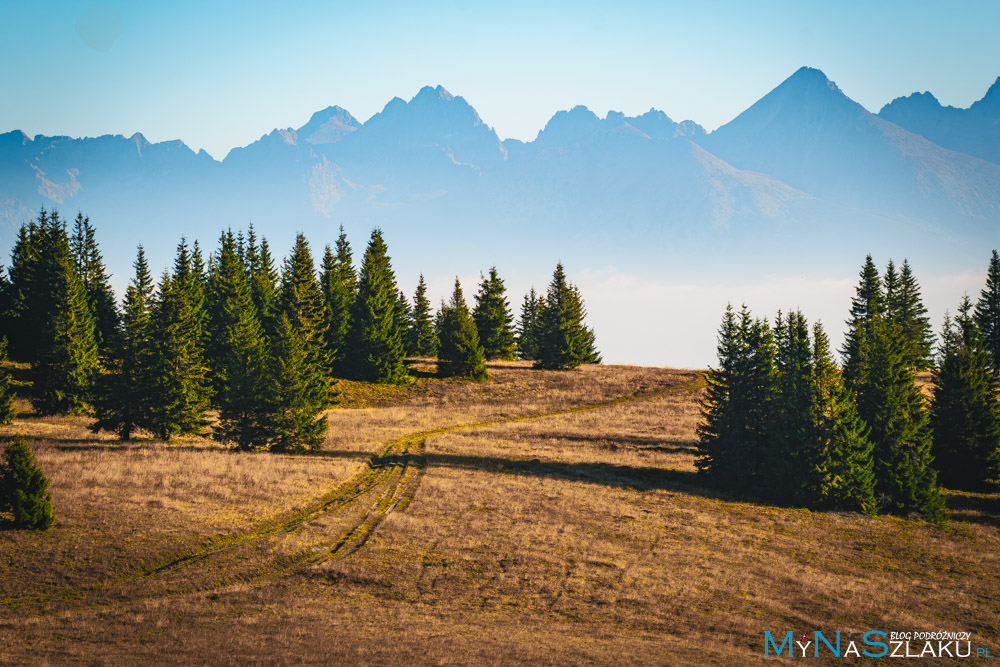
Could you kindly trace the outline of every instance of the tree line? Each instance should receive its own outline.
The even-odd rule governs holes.
[[[174,435],[202,433],[210,423],[209,410],[217,411],[211,435],[242,450],[264,448],[285,453],[319,449],[327,427],[322,412],[335,401],[334,378],[400,385],[410,381],[407,356],[438,357],[438,375],[486,380],[486,359],[530,359],[540,368],[567,369],[600,360],[579,290],[568,281],[560,263],[544,296],[529,292],[516,327],[503,282],[494,266],[483,279],[470,311],[457,278],[451,299],[433,313],[422,274],[411,303],[398,287],[383,233],[374,228],[357,271],[343,226],[333,247],[326,245],[317,272],[308,242],[301,233],[278,269],[267,241],[250,227],[246,234],[225,231],[207,260],[198,243],[179,242],[172,268],[153,281],[142,245],[138,246],[133,276],[119,305],[110,284],[90,219],[79,213],[71,229],[58,213],[42,210],[37,219],[20,227],[6,275],[0,270],[0,320],[12,359],[30,363],[33,407],[41,414],[93,414],[93,431],[110,431],[127,440],[142,430],[164,440]],[[0,416],[13,416],[9,378],[0,377]]]
[[[933,333],[921,299],[920,289],[907,261],[899,269],[890,261],[881,277],[870,255],[865,260],[852,304],[839,368],[834,360],[826,334],[818,322],[810,329],[800,310],[777,315],[773,327],[766,319],[754,318],[745,306],[737,313],[730,305],[724,314],[718,336],[718,366],[707,373],[708,388],[702,402],[702,421],[698,428],[699,474],[716,487],[771,501],[822,509],[844,509],[864,512],[919,513],[934,521],[944,521],[946,512],[939,484],[966,489],[982,489],[1000,474],[1000,259],[994,250],[986,283],[975,309],[966,295],[954,319],[946,315],[939,348],[935,356]],[[933,368],[931,401],[926,401],[916,381],[916,371]]]

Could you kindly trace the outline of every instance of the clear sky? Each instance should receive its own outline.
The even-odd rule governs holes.
[[[994,0],[945,3],[916,0],[815,2],[804,1],[566,2],[253,2],[161,2],[65,0],[0,0],[0,131],[18,129],[33,134],[84,136],[142,131],[152,142],[178,138],[221,159],[233,147],[248,144],[275,127],[302,126],[313,112],[338,103],[364,122],[394,96],[411,98],[422,85],[441,85],[466,98],[502,138],[532,139],[555,111],[583,104],[602,115],[611,108],[635,115],[655,106],[676,120],[693,119],[711,130],[732,118],[804,64],[822,69],[850,96],[874,112],[897,96],[929,89],[945,104],[964,107],[981,97],[1000,73],[1000,2]]]

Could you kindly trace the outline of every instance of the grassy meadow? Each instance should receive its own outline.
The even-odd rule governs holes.
[[[967,631],[994,656],[1000,651],[1000,495],[945,492],[952,520],[943,527],[903,518],[815,512],[752,503],[704,488],[695,474],[695,442],[703,380],[697,371],[621,366],[586,366],[570,372],[536,371],[523,362],[491,362],[488,383],[437,379],[432,361],[416,360],[412,385],[390,388],[341,381],[322,453],[304,456],[233,452],[208,438],[120,441],[90,433],[85,417],[37,417],[23,399],[15,423],[0,428],[0,440],[25,435],[49,480],[56,522],[47,533],[0,530],[0,664],[360,664],[758,664],[763,658],[764,632]]]

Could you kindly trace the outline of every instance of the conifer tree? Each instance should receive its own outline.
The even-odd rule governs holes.
[[[207,423],[205,417],[211,395],[211,390],[201,348],[199,318],[191,302],[192,294],[189,283],[164,272],[151,308],[150,332],[156,354],[151,365],[153,393],[151,429],[159,438],[168,439],[175,433],[199,433]]]
[[[512,327],[513,318],[509,308],[504,283],[493,266],[490,270],[488,278],[482,280],[479,291],[475,298],[476,302],[472,315],[487,359],[514,359],[515,343]]]
[[[886,296],[887,316],[892,325],[900,331],[904,345],[904,359],[909,366],[915,370],[921,370],[930,367],[933,362],[931,351],[933,346],[933,335],[927,311],[922,302],[919,286],[908,263],[905,258],[898,277],[890,292],[890,282],[888,268],[886,275]]]
[[[775,364],[776,348],[773,332],[764,318],[747,319],[741,312],[741,328],[745,343],[745,355],[738,368],[737,378],[741,381],[738,390],[742,395],[742,408],[745,413],[743,437],[744,450],[738,465],[744,466],[743,480],[740,486],[744,492],[763,497],[781,496],[781,492],[771,488],[776,478],[770,469],[774,462],[773,446],[776,405],[777,381]]]
[[[881,314],[875,314],[865,330],[856,325],[856,331],[864,331],[855,352],[845,362],[845,381],[849,389],[856,395],[859,415],[868,426],[873,447],[876,498],[882,508],[895,513],[919,512],[932,520],[941,521],[945,516],[944,504],[937,486],[936,472],[932,466],[931,434],[923,398],[915,383],[914,373],[905,356],[906,345],[899,331],[892,327]],[[856,369],[853,375],[846,374],[846,368]]]
[[[998,379],[992,371],[992,360],[966,295],[953,324],[946,316],[943,333],[940,363],[934,375],[934,392],[931,408],[931,422],[933,433],[933,451],[942,484],[950,488],[981,489],[1000,472],[1000,405],[997,401]]]
[[[884,315],[884,297],[878,272],[870,254],[868,254],[860,273],[860,278],[855,297],[852,299],[851,316],[847,323],[848,329],[841,352],[844,362],[844,377],[849,386],[858,380],[863,371],[858,365],[862,362],[861,350],[865,345],[865,340],[871,337],[871,332],[875,318]]]
[[[273,396],[268,374],[267,345],[244,270],[245,258],[241,258],[238,240],[229,232],[222,236],[218,253],[212,258],[207,290],[210,317],[209,327],[212,344],[213,385],[216,405],[219,409],[219,420],[213,434],[217,439],[234,443],[239,449],[248,450],[265,444],[269,434],[269,418]]]
[[[442,308],[440,340],[438,354],[438,373],[443,376],[464,376],[478,382],[488,380],[488,375],[484,358],[484,351],[480,343],[477,330],[464,298],[457,276],[451,302]]]
[[[700,456],[695,464],[713,485],[730,490],[768,497],[781,493],[772,488],[776,477],[767,469],[774,459],[771,447],[774,425],[776,381],[774,335],[765,320],[753,319],[744,305],[737,319],[730,305],[725,313],[719,334],[719,368],[707,373],[708,389],[702,403],[702,422],[698,428]]]
[[[405,358],[414,355],[409,346],[408,328],[412,315],[408,300],[404,292],[400,289],[397,293],[396,310],[396,322],[398,322],[400,327],[400,337]]]
[[[323,442],[327,426],[327,416],[316,417],[321,413],[327,402],[326,380],[306,339],[302,337],[286,312],[282,311],[273,343],[270,377],[274,394],[268,432],[272,451],[294,453],[319,450]]]
[[[130,440],[137,430],[151,430],[153,426],[153,390],[155,377],[152,372],[155,359],[154,348],[158,343],[150,338],[150,313],[153,295],[153,286],[143,247],[139,245],[134,266],[136,275],[126,290],[121,317],[121,333],[116,346],[106,359],[107,371],[99,381],[95,399],[95,422],[89,427],[95,432],[103,430],[115,433],[123,440]]]
[[[321,281],[329,325],[327,336],[327,347],[334,352],[332,366],[335,373],[343,373],[348,370],[347,350],[350,327],[350,315],[357,290],[357,279],[353,266],[352,251],[344,229],[341,224],[334,252],[327,245],[324,255]]]
[[[225,374],[225,359],[227,354],[230,330],[240,315],[233,308],[233,304],[236,299],[235,293],[245,287],[247,282],[244,273],[244,264],[240,257],[236,238],[231,229],[220,234],[218,250],[210,256],[204,294],[205,311],[206,315],[204,333],[204,357],[209,371],[208,376],[213,386],[215,399],[219,397],[218,391],[223,381],[217,377]]]
[[[280,295],[280,312],[288,321],[291,329],[304,346],[306,360],[310,367],[307,377],[318,384],[309,390],[328,395],[329,384],[326,373],[329,366],[326,343],[326,335],[328,323],[323,297],[308,243],[300,232],[296,237],[292,251],[283,264]],[[275,336],[284,335],[278,331]]]
[[[184,293],[187,305],[190,310],[199,352],[203,358],[208,336],[207,326],[208,316],[205,298],[206,277],[205,272],[205,264],[197,241],[194,242],[193,249],[189,250],[186,240],[183,236],[177,248],[174,264],[173,279],[175,287]]]
[[[279,276],[274,264],[266,238],[261,238],[259,246],[254,228],[251,223],[248,231],[245,258],[247,279],[252,302],[260,320],[266,338],[270,338],[276,330],[276,316],[278,308],[278,284]]]
[[[26,440],[17,436],[3,451],[3,459],[0,463],[0,511],[13,514],[15,528],[38,530],[47,530],[53,523],[51,496],[47,493],[48,481],[40,468],[36,463]]]
[[[414,303],[409,324],[408,335],[408,349],[414,356],[427,357],[437,356],[438,340],[436,335],[429,301],[426,295],[426,285],[423,274],[420,275],[414,298]]]
[[[797,500],[794,486],[788,481],[796,478],[808,465],[808,451],[815,438],[815,414],[817,409],[813,382],[814,362],[807,322],[800,311],[790,311],[784,320],[779,312],[774,329],[775,351],[775,367],[773,404],[771,422],[767,427],[771,435],[763,472],[763,486],[767,496],[776,500],[786,502]]]
[[[440,350],[440,342],[445,322],[445,311],[447,308],[447,304],[442,297],[439,307],[435,313],[433,325],[434,335],[438,342],[438,353]]]
[[[595,348],[593,331],[584,325],[585,311],[580,294],[576,287],[567,282],[561,262],[553,274],[540,318],[540,335],[539,357],[536,363],[536,367],[551,369],[572,369],[584,363],[600,363],[600,356]]]
[[[537,360],[539,356],[541,343],[541,313],[545,302],[532,287],[522,302],[521,314],[517,334],[517,351],[520,358],[528,360]]]
[[[33,405],[40,414],[82,413],[89,409],[94,377],[98,370],[98,353],[93,319],[84,289],[71,256],[68,236],[64,225],[54,210],[45,225],[39,229],[41,241],[32,298],[44,317],[42,328],[35,333],[39,340],[39,349],[31,370],[34,394]]]
[[[408,372],[404,363],[405,353],[403,342],[405,331],[405,321],[400,320],[399,295],[381,229],[375,228],[372,233],[361,266],[357,295],[351,310],[350,332],[348,345],[351,375],[356,379],[389,384],[404,384],[408,379]]]
[[[6,322],[9,347],[9,353],[14,360],[29,362],[36,360],[39,351],[40,341],[38,334],[44,324],[43,306],[39,299],[37,280],[40,276],[37,269],[40,259],[40,250],[42,239],[41,229],[48,226],[48,213],[42,208],[37,221],[21,225],[11,256],[11,263],[8,273],[10,283],[8,289]]]
[[[96,233],[88,218],[79,213],[74,222],[74,233],[69,241],[77,272],[83,285],[94,320],[99,350],[102,356],[109,356],[119,343],[119,314],[116,301],[96,239]]]
[[[718,365],[705,374],[707,386],[701,402],[701,420],[697,429],[699,454],[696,463],[699,473],[716,487],[733,487],[739,478],[741,472],[736,464],[744,415],[740,403],[743,397],[738,392],[740,385],[740,365],[745,353],[745,340],[732,305],[728,304],[719,329],[717,347]],[[749,319],[745,306],[742,315]]]
[[[1000,374],[1000,257],[994,249],[988,267],[986,285],[982,291],[975,309],[975,316],[987,350],[991,357],[992,366],[995,372]]]
[[[806,474],[800,490],[802,503],[813,507],[850,510],[872,513],[876,511],[872,449],[867,427],[859,417],[853,395],[844,387],[840,371],[833,362],[828,339],[820,323],[813,326],[813,374],[814,433],[806,453]]]
[[[883,287],[882,292],[884,309],[883,313],[889,321],[895,323],[901,309],[900,296],[900,277],[896,270],[894,262],[891,258],[887,264],[886,269],[882,277],[883,283]]]
[[[14,404],[15,393],[11,384],[11,378],[9,372],[2,366],[7,360],[7,342],[5,337],[0,337],[0,425],[10,423],[16,416],[16,410]]]

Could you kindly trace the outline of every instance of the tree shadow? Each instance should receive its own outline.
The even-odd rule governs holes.
[[[426,453],[420,455],[413,454],[393,455],[373,459],[372,466],[398,465],[419,461],[430,466],[440,466],[458,469],[543,478],[576,481],[611,487],[643,491],[652,490],[666,490],[679,491],[708,498],[731,500],[729,494],[706,488],[700,482],[695,472],[659,468],[588,462],[575,463],[544,461],[538,459],[522,460],[454,454]],[[353,456],[353,453],[330,453],[334,455]]]
[[[568,432],[563,433],[555,432],[547,437],[552,438],[591,443],[602,449],[614,451],[632,448],[644,451],[652,451],[664,453],[698,454],[697,441],[668,442],[662,438],[650,436],[599,436]]]
[[[971,523],[1000,528],[1000,495],[995,488],[985,493],[962,493],[954,492],[946,494],[946,504],[950,513],[950,520],[958,522]]]

